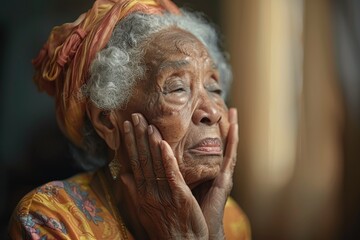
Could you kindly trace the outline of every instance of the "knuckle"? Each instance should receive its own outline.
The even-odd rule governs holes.
[[[145,153],[144,152],[143,150],[142,152],[139,156],[139,162],[145,165],[147,165],[149,160],[149,155]]]
[[[136,171],[140,170],[141,169],[140,166],[139,162],[134,158],[133,157],[130,161],[130,164],[133,170]]]
[[[155,171],[158,172],[163,172],[164,170],[163,165],[160,163],[162,162],[156,161],[155,160],[153,166]]]

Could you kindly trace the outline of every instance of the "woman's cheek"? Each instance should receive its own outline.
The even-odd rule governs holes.
[[[148,122],[156,126],[160,132],[164,140],[170,143],[174,143],[179,142],[183,139],[186,134],[188,130],[191,119],[191,113],[186,106],[181,107],[173,107],[169,104],[166,103],[160,99],[160,101],[156,103],[156,107],[152,108],[149,112],[150,118],[149,117]]]

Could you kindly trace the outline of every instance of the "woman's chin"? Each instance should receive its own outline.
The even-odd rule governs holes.
[[[206,166],[202,166],[191,170],[191,173],[186,174],[184,177],[187,184],[191,190],[192,190],[203,184],[203,183],[211,181],[217,177],[220,171],[220,167],[221,166],[218,165],[214,166],[210,166],[212,167]]]

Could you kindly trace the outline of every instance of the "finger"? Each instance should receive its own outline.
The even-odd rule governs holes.
[[[125,173],[120,175],[120,178],[122,182],[125,187],[131,198],[134,203],[135,206],[138,206],[139,199],[138,198],[139,195],[138,194],[136,183],[134,178],[132,175],[128,173]]]
[[[230,170],[232,174],[232,172],[235,166],[237,157],[238,136],[238,124],[235,124],[231,125],[229,130],[227,144],[224,158],[223,167],[223,171],[227,171],[226,172]]]
[[[229,122],[230,124],[234,124],[238,123],[238,118],[237,109],[235,108],[230,108],[228,114]]]
[[[235,108],[231,108],[230,110],[229,108],[229,118],[230,126],[227,138],[227,142],[225,154],[224,159],[223,168],[222,168],[224,172],[230,171],[232,175],[236,162],[237,156],[237,148],[239,139],[238,132],[238,122],[237,111]]]
[[[190,190],[188,186],[187,186],[183,177],[181,173],[175,156],[171,148],[167,142],[163,140],[162,140],[160,144],[161,151],[163,164],[165,172],[165,175],[168,180],[169,185],[170,189],[173,194],[174,195],[182,192],[185,196],[190,194],[192,195]]]
[[[130,162],[131,167],[133,172],[136,185],[139,191],[144,189],[144,178],[142,170],[139,161],[137,147],[134,132],[132,125],[129,121],[125,121],[123,125],[124,129],[124,135],[125,143]]]
[[[148,129],[147,131],[148,126],[147,122],[143,116],[141,114],[135,113],[136,114],[132,114],[132,116],[134,127],[135,137],[137,145],[137,149],[138,153],[139,161],[145,180],[148,183],[153,184],[155,176],[152,165],[151,153],[150,151],[148,139]]]
[[[155,173],[155,177],[166,177],[164,167],[163,165],[161,152],[160,145],[162,138],[159,132],[155,126],[151,125],[148,128],[150,152],[151,151],[153,161],[152,161],[154,173]]]
[[[165,170],[163,165],[162,156],[161,152],[160,145],[162,138],[160,133],[156,127],[152,125],[148,125],[148,139],[151,153],[153,170],[155,175],[155,179],[157,180],[158,186],[162,188],[161,189],[166,191],[170,189],[169,188],[168,183],[166,179]]]

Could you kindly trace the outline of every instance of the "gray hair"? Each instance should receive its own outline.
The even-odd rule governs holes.
[[[143,61],[143,57],[146,51],[146,43],[151,37],[155,33],[170,27],[177,27],[191,33],[204,44],[218,69],[220,74],[220,83],[223,91],[223,99],[227,96],[232,76],[230,67],[223,53],[219,47],[217,31],[199,14],[190,13],[183,10],[181,15],[163,14],[165,15],[149,15],[141,13],[133,13],[121,21],[117,24],[109,41],[106,47],[98,53],[92,63],[89,71],[90,77],[87,84],[82,87],[83,92],[98,108],[106,110],[111,110],[119,108],[125,108],[129,100],[136,82],[144,78],[146,67]],[[108,161],[105,144],[96,133],[87,118],[84,136],[85,153],[81,154],[77,153],[76,158],[82,167],[87,170],[92,170],[102,166]]]

